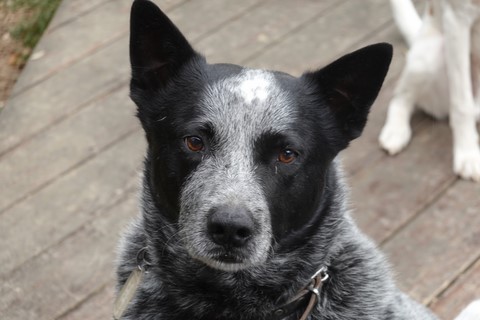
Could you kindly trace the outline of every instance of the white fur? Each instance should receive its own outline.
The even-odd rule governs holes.
[[[479,84],[474,82],[480,77],[480,64],[476,63],[480,56],[480,0],[434,0],[428,1],[421,25],[416,35],[417,15],[410,0],[391,0],[394,16],[399,27],[410,45],[405,64],[389,108],[386,122],[379,139],[381,146],[390,154],[397,154],[407,145],[411,138],[410,118],[416,104],[426,112],[438,118],[449,117],[453,135],[454,172],[463,178],[480,181],[480,150],[476,125],[476,119],[480,112],[480,107],[478,103]]]
[[[272,85],[271,76],[267,76],[266,72],[262,72],[257,70],[249,70],[245,72],[244,77],[240,85],[240,90],[246,104],[252,104],[253,101],[256,100],[261,103],[267,99],[268,95],[269,89]]]
[[[393,14],[395,21],[400,29],[402,33],[405,37],[407,42],[410,46],[412,45],[416,36],[417,36],[422,24],[421,18],[417,13],[415,8],[412,2],[403,0],[390,0],[392,7],[394,7]]]
[[[468,305],[455,319],[456,320],[476,320],[480,319],[480,300],[476,300]]]

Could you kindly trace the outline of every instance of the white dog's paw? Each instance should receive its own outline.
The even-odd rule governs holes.
[[[411,138],[411,129],[408,124],[392,123],[387,122],[380,133],[379,140],[381,147],[387,151],[391,155],[397,154],[406,147],[409,142]]]
[[[472,180],[480,183],[480,150],[477,146],[477,148],[467,150],[459,149],[455,150],[454,155],[454,172],[462,178],[468,180]]]
[[[480,319],[480,300],[476,300],[468,305],[455,319],[456,320],[476,320]]]

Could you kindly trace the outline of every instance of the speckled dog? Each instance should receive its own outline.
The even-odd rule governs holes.
[[[131,96],[138,107],[138,116],[145,131],[148,144],[141,197],[141,213],[123,238],[118,266],[118,296],[114,317],[125,319],[234,319],[238,320],[289,319],[435,319],[428,311],[395,288],[386,263],[374,244],[357,229],[346,208],[346,192],[336,160],[337,154],[362,133],[371,106],[379,91],[390,64],[392,49],[388,44],[372,45],[347,55],[320,70],[306,73],[298,78],[279,72],[249,69],[230,64],[208,64],[202,56],[195,52],[184,37],[166,16],[151,1],[137,0],[132,7],[130,52],[132,68]]]

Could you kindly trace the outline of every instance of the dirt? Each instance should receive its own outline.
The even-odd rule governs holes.
[[[0,0],[0,110],[2,109],[6,102],[16,80],[23,66],[23,61],[22,56],[28,54],[29,50],[23,46],[20,42],[12,38],[9,32],[12,27],[28,17],[29,13],[24,10],[10,10],[7,3],[2,0]]]

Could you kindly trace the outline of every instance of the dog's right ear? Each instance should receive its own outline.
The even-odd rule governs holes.
[[[155,90],[164,86],[177,73],[181,66],[191,59],[196,53],[182,34],[168,17],[153,3],[147,0],[134,0],[131,11],[130,40],[130,57],[132,72],[132,85],[144,89]]]
[[[350,141],[360,136],[365,126],[370,108],[378,94],[388,70],[392,56],[392,45],[384,43],[380,43],[365,47],[342,57],[325,67],[317,71],[302,75],[316,86],[323,97],[328,110],[333,117],[340,134],[340,139],[335,144],[341,149],[345,148]]]

